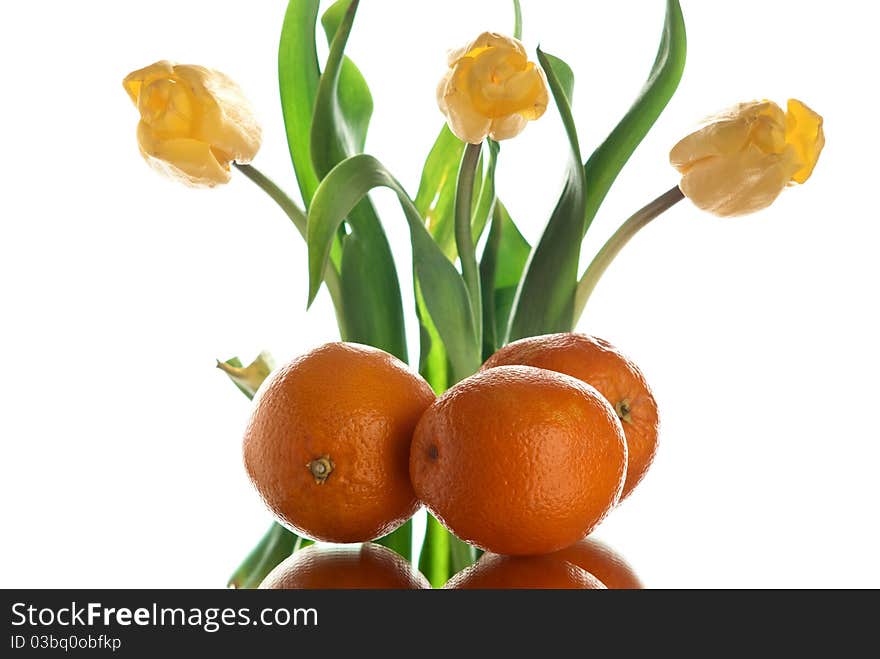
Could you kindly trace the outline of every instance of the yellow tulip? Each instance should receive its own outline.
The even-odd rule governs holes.
[[[530,120],[538,119],[546,110],[549,100],[547,85],[543,71],[533,62],[529,62],[523,44],[517,39],[486,31],[464,48],[452,51],[448,55],[449,69],[437,88],[437,99],[440,109],[446,116],[450,130],[462,141],[475,144],[481,142],[488,136],[495,140],[508,139],[520,134]]]
[[[137,138],[141,153],[149,164],[163,173],[194,187],[209,187],[230,181],[230,162],[248,163],[254,157],[261,144],[261,130],[248,103],[237,84],[222,73],[199,66],[174,64],[164,60],[128,74],[123,81],[123,86],[138,109],[141,117],[137,130]]]
[[[682,192],[700,208],[721,216],[733,216],[747,214],[769,206],[787,185],[805,182],[811,175],[825,142],[822,117],[796,99],[789,99],[786,113],[775,103],[768,101],[742,103],[710,119],[708,123],[676,144],[670,154],[670,162],[682,175],[680,186]]]

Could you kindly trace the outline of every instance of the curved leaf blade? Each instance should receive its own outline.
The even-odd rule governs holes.
[[[305,540],[274,521],[270,528],[242,563],[228,579],[227,586],[236,589],[256,589],[273,568],[292,554],[297,548],[298,542],[301,546]],[[311,545],[311,540],[305,542]]]
[[[355,153],[363,152],[368,128],[373,110],[373,100],[365,79],[360,71],[351,59],[344,55],[342,60],[337,88],[338,106],[339,111],[344,117],[343,125],[347,126],[350,133],[351,144]],[[350,6],[349,0],[338,0],[322,15],[321,20],[328,44],[332,46],[333,40],[344,21]]]
[[[367,198],[363,198],[349,213],[346,219],[350,235],[337,234],[337,242],[341,239],[340,282],[342,305],[345,311],[344,339],[369,344],[384,350],[406,361],[407,351],[403,311],[398,277],[390,247],[375,209]],[[358,0],[338,0],[324,15],[323,24],[330,40],[330,52],[317,90],[311,133],[311,158],[316,172],[322,179],[340,161],[363,150],[372,109],[372,98],[365,80],[356,67],[344,54],[358,6]]]
[[[417,194],[414,202],[419,213],[425,220],[426,227],[449,260],[455,261],[457,254],[454,232],[454,209],[457,175],[466,145],[449,130],[448,126],[444,124],[425,161]],[[416,310],[420,325],[420,345],[419,372],[431,385],[438,394],[447,389],[449,373],[447,352],[425,306],[418,285],[415,286]],[[495,203],[495,173],[499,144],[490,141],[485,175],[482,174],[482,162],[478,166],[474,183],[474,196],[472,226],[474,242],[478,241],[488,221]]]
[[[362,152],[373,107],[372,97],[366,82],[358,69],[344,54],[345,48],[353,26],[359,0],[339,0],[325,14],[323,21],[330,46],[330,50],[316,94],[313,123],[310,137],[312,160],[317,174],[321,179],[337,164],[349,156]]]
[[[313,110],[319,84],[320,74],[315,39],[315,31],[319,7],[319,0],[290,0],[284,17],[278,52],[278,73],[282,112],[291,159],[304,203],[307,208],[319,180],[312,164],[311,151],[311,135]]]
[[[458,257],[454,234],[454,204],[458,171],[466,145],[449,130],[448,126],[444,124],[425,161],[417,194],[414,201],[419,212],[425,219],[427,228],[450,260],[454,261]],[[484,164],[482,154],[474,180],[472,224],[474,242],[478,241],[490,218],[495,200],[495,173],[500,145],[489,139],[489,155]]]
[[[617,125],[590,157],[584,166],[589,184],[584,232],[588,229],[600,206],[622,168],[663,111],[676,90],[681,79],[685,65],[687,45],[685,23],[678,0],[667,0],[666,16],[661,40],[655,60],[647,80],[634,103]]]
[[[246,395],[250,401],[254,397],[258,389],[274,368],[274,360],[268,352],[262,351],[246,368],[236,356],[224,362],[217,359],[217,368],[224,372],[242,393]]]
[[[480,263],[481,289],[483,297],[483,358],[486,359],[500,347],[507,328],[516,291],[532,248],[519,231],[502,202],[498,200],[494,208],[492,223]]]
[[[538,48],[538,59],[546,74],[550,88],[564,125],[569,142],[571,159],[564,189],[539,242],[532,252],[516,297],[508,337],[503,337],[502,342],[546,333],[569,331],[572,325],[575,292],[577,281],[579,257],[585,216],[586,198],[586,183],[577,136],[570,107],[573,80],[569,67],[560,65],[561,60],[546,55]]]
[[[446,124],[444,124],[427,157],[423,168],[419,186],[414,202],[421,216],[425,219],[428,230],[451,260],[455,258],[455,246],[453,234],[454,203],[456,187],[456,179],[465,144],[452,133]]]
[[[451,261],[455,258],[455,245],[452,233],[457,172],[465,146],[449,129],[445,122],[425,161],[414,203],[428,230]],[[447,389],[449,374],[447,353],[435,325],[428,312],[417,280],[414,280],[416,312],[420,327],[419,373],[426,379],[438,395]]]
[[[414,269],[414,294],[416,306],[416,312],[420,327],[419,374],[429,383],[436,394],[440,395],[448,388],[450,377],[448,355],[436,326],[430,316]]]
[[[455,377],[462,378],[475,372],[480,366],[480,352],[477,345],[475,328],[471,318],[468,296],[461,276],[427,231],[417,209],[400,184],[377,159],[364,153],[350,157],[337,165],[323,180],[317,191],[310,209],[308,230],[309,272],[309,295],[312,300],[320,287],[323,270],[329,258],[333,238],[345,218],[370,190],[377,187],[388,187],[396,193],[410,230],[415,273],[425,301],[425,305],[449,354]]]

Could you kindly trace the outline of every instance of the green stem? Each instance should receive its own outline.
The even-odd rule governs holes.
[[[442,588],[450,576],[450,543],[451,535],[432,514],[428,514],[424,541],[419,562],[419,569],[429,581],[434,588]]]
[[[654,219],[683,199],[684,195],[677,186],[664,193],[631,216],[624,222],[599,251],[586,270],[578,283],[575,296],[575,306],[573,318],[573,326],[577,323],[581,316],[587,303],[598,282],[612,261],[635,234]]]
[[[432,515],[428,513],[426,530],[419,562],[419,568],[434,588],[441,588],[451,576],[474,563],[477,557],[477,550],[469,544],[461,540],[451,533]]]
[[[279,563],[291,555],[295,547],[302,539],[278,523],[273,523],[268,531],[235,572],[228,581],[228,587],[238,589],[256,589],[268,573]]]
[[[455,241],[460,260],[463,279],[469,295],[472,318],[476,329],[478,347],[482,348],[482,317],[479,269],[476,258],[471,219],[474,181],[477,166],[482,148],[482,144],[468,144],[463,154],[458,176],[455,200]]]
[[[520,4],[519,0],[513,0],[515,20],[514,21],[514,32],[513,36],[517,39],[522,39],[522,13]]]
[[[307,241],[307,215],[277,184],[252,165],[246,164],[233,163],[236,168],[259,187],[282,209],[292,222],[303,239]],[[344,329],[340,276],[333,264],[328,263],[325,273],[324,280],[331,297],[333,303],[340,332]]]
[[[275,183],[255,167],[249,164],[241,164],[233,162],[234,166],[271,197],[288,216],[304,239],[307,237],[307,217],[305,212]]]

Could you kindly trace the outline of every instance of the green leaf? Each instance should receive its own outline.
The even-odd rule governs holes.
[[[391,549],[410,562],[412,555],[412,520],[410,519],[391,533],[374,541]]]
[[[414,203],[421,217],[425,219],[426,227],[441,249],[452,262],[456,254],[453,231],[454,207],[457,174],[465,144],[454,135],[445,122],[426,159]],[[438,395],[447,389],[449,376],[447,353],[435,325],[428,312],[418,282],[414,279],[416,312],[420,327],[419,373],[427,380]]]
[[[338,101],[338,109],[344,118],[342,125],[348,133],[349,148],[344,151],[346,156],[363,151],[370,119],[373,111],[373,101],[366,81],[357,66],[346,55],[342,61],[336,92]],[[328,45],[332,45],[333,40],[346,19],[346,15],[352,6],[350,0],[338,0],[323,14],[321,19]]]
[[[341,268],[341,291],[345,322],[343,339],[370,345],[386,351],[407,363],[408,358],[402,302],[399,283],[393,258],[385,234],[368,201],[364,200],[349,212],[347,219],[351,234],[344,239]]]
[[[448,388],[450,376],[448,356],[446,350],[436,326],[430,316],[414,270],[414,293],[416,305],[416,311],[420,326],[420,342],[419,373],[429,384],[437,395],[441,394]]]
[[[545,54],[538,48],[538,59],[546,74],[550,88],[563,122],[569,142],[571,159],[565,187],[540,240],[530,256],[523,279],[517,293],[508,337],[503,337],[504,341],[553,332],[569,331],[572,325],[575,287],[577,282],[580,247],[583,234],[586,184],[576,132],[570,108],[573,80],[568,67],[561,64],[559,59]]]
[[[569,65],[563,60],[548,53],[542,53],[545,59],[552,69],[558,83],[559,89],[563,93],[570,112],[570,108],[573,103],[574,75],[573,71]]]
[[[339,0],[325,13],[324,24],[330,46],[330,51],[317,90],[311,134],[311,151],[313,164],[318,175],[321,179],[337,164],[347,157],[363,151],[373,106],[372,99],[368,86],[356,66],[343,54],[354,22],[359,0]]]
[[[521,279],[531,248],[510,217],[506,208],[499,199],[495,205],[491,227],[480,263],[481,287],[483,298],[483,359],[485,360],[501,346],[509,321],[510,313],[518,285]]]
[[[312,165],[311,148],[311,133],[313,112],[320,76],[315,37],[315,32],[320,0],[290,0],[284,18],[278,52],[278,73],[282,111],[290,154],[304,203],[307,208],[320,181]]]
[[[475,548],[469,544],[461,540],[454,535],[450,533],[450,568],[451,576],[468,567],[474,563],[477,557]]]
[[[462,275],[467,290],[472,319],[477,337],[482,341],[482,319],[479,274],[473,237],[473,219],[474,211],[473,194],[475,173],[479,163],[482,148],[481,144],[468,144],[465,149],[458,174],[455,204],[455,240],[461,265]]]
[[[450,259],[455,259],[454,226],[454,207],[456,179],[465,144],[452,133],[446,124],[444,124],[424,164],[417,194],[414,203],[420,214],[425,219],[428,230]]]
[[[342,305],[345,313],[344,339],[373,345],[407,361],[407,352],[401,294],[393,257],[384,231],[374,208],[366,197],[348,211],[347,224],[350,234],[343,235],[340,271]],[[324,27],[333,35],[327,60],[317,91],[311,134],[311,155],[315,170],[322,179],[337,163],[362,150],[372,109],[372,99],[366,83],[355,66],[343,54],[352,28],[358,4],[358,0],[341,0],[332,6],[325,16]]]
[[[344,219],[355,205],[374,187],[388,187],[396,193],[409,225],[415,273],[425,301],[425,305],[449,354],[455,377],[464,378],[479,369],[480,356],[465,287],[460,274],[442,252],[426,230],[421,216],[401,185],[377,159],[362,153],[347,159],[335,167],[322,182],[315,196],[310,210],[308,232],[309,266],[309,295],[311,301],[320,287],[323,269],[329,258],[333,238]]]
[[[622,168],[653,125],[675,92],[682,76],[686,58],[686,31],[679,0],[667,0],[666,16],[660,45],[652,68],[647,80],[633,105],[605,140],[593,153],[584,166],[588,183],[585,232],[589,227],[601,204]]]
[[[256,359],[245,368],[236,356],[224,362],[217,360],[217,367],[226,373],[232,381],[248,398],[252,399],[260,386],[274,368],[274,362],[270,354],[264,351],[259,354]]]
[[[261,540],[230,578],[227,583],[228,587],[238,589],[256,589],[273,568],[292,554],[294,550],[308,545],[312,542],[301,538],[276,522],[274,522],[270,528]]]
[[[417,194],[414,201],[419,212],[426,221],[427,228],[448,258],[454,261],[457,256],[454,233],[454,204],[457,176],[465,146],[444,124],[424,164]],[[478,241],[490,217],[495,197],[495,173],[499,143],[489,140],[489,157],[484,165],[481,158],[474,180],[474,205],[472,222],[474,241]]]
[[[414,202],[420,214],[425,220],[429,232],[449,259],[453,262],[457,256],[454,234],[454,207],[457,175],[465,146],[444,124],[425,162],[417,194]],[[449,375],[447,352],[425,307],[420,291],[416,285],[416,309],[420,324],[420,350],[419,371],[439,395],[447,388]],[[481,175],[483,165],[478,165],[474,183],[473,234],[475,242],[479,240],[495,202],[495,171],[499,144],[490,141],[485,175]]]

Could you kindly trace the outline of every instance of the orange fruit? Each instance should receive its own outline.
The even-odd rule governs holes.
[[[576,333],[561,333],[521,339],[501,348],[484,363],[483,369],[516,364],[542,368],[566,374],[592,385],[611,403],[622,423],[628,447],[628,463],[626,480],[621,499],[629,495],[642,479],[652,462],[657,449],[659,417],[656,402],[643,375],[637,366],[609,343],[598,338]]]
[[[416,493],[429,510],[458,537],[484,549],[501,554],[521,555],[549,553],[575,543],[599,523],[618,500],[626,470],[626,446],[621,424],[608,402],[591,386],[563,374],[522,366],[509,366],[483,371],[454,385],[425,412],[416,429],[411,449],[410,473]]]
[[[622,556],[603,543],[593,539],[587,538],[571,546],[554,553],[553,556],[577,566],[585,570],[594,576],[609,589],[644,589],[643,584],[635,573]]]
[[[258,391],[253,413],[245,433],[243,450],[246,469],[258,492],[280,521],[301,535],[328,542],[362,542],[382,536],[397,528],[419,508],[408,474],[409,446],[417,421],[436,396],[428,384],[394,356],[374,348],[352,343],[329,343],[281,367]]]
[[[392,550],[380,545],[367,543],[362,545],[334,546],[312,545],[298,551],[277,566],[268,574],[260,585],[259,589],[419,589],[431,588],[425,577],[413,569],[410,564]]]
[[[557,559],[556,554],[537,556],[502,556],[495,554],[484,554],[477,563],[456,574],[444,587],[448,589],[604,589],[605,587],[597,578],[581,568],[564,560]]]

